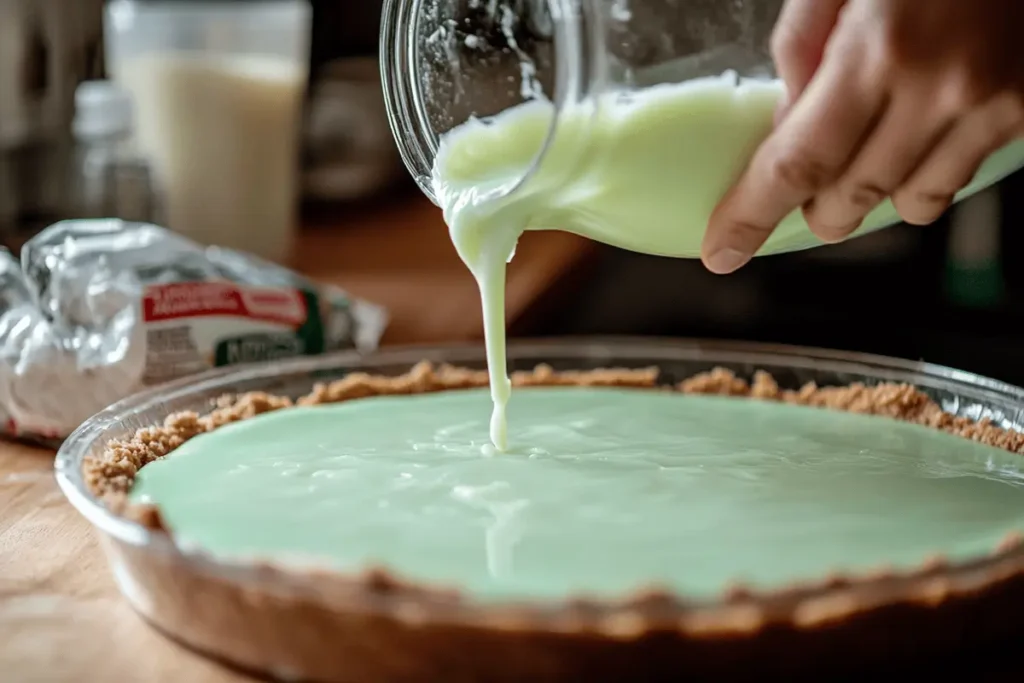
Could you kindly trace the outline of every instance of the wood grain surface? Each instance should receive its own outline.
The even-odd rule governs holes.
[[[87,522],[64,500],[52,474],[53,452],[0,440],[0,683],[112,682],[225,683],[249,679],[191,653],[157,634],[119,597],[100,547]],[[481,336],[480,307],[474,283],[453,249],[438,210],[424,200],[413,198],[389,206],[363,209],[305,229],[295,263],[301,271],[387,306],[393,318],[385,343],[434,343],[478,340]],[[558,289],[558,284],[591,256],[595,246],[571,235],[539,232],[525,239],[508,274],[508,317],[513,324]]]
[[[297,262],[302,271],[318,279],[342,285],[353,294],[388,304],[394,318],[384,341],[388,343],[435,343],[482,340],[482,318],[478,293],[471,276],[453,248],[439,210],[424,199],[412,198],[388,206],[350,212],[343,220],[331,220],[326,227],[314,222],[305,232],[298,249]],[[560,285],[590,262],[600,248],[595,243],[561,231],[524,234],[508,270],[506,300],[507,320],[513,327],[536,307],[544,305],[546,297],[557,294]]]

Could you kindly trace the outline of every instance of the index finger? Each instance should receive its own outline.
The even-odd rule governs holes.
[[[841,175],[884,109],[886,92],[879,79],[864,67],[863,50],[837,45],[829,49],[823,64],[804,93],[786,117],[758,150],[740,179],[712,214],[702,247],[702,259],[711,272],[723,274],[737,270],[750,260],[784,218],[813,198],[819,191]]]
[[[848,0],[786,0],[776,24],[772,37],[772,52],[778,74],[785,84],[787,91],[786,97],[789,102],[797,102],[819,67],[831,35]]]

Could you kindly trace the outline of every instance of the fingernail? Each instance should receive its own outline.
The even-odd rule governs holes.
[[[750,255],[744,252],[731,248],[723,248],[711,254],[707,259],[706,264],[709,270],[717,274],[728,274],[738,269],[747,263],[750,259]]]

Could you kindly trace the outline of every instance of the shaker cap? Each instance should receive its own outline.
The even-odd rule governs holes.
[[[111,80],[95,80],[82,82],[76,90],[75,101],[76,112],[73,124],[73,131],[77,139],[94,139],[132,133],[134,125],[134,104],[130,93]]]

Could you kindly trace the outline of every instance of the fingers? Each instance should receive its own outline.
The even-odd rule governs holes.
[[[909,223],[923,225],[935,222],[953,202],[956,194],[970,183],[980,167],[989,156],[1024,133],[1024,108],[1019,95],[1011,93],[998,96],[988,103],[964,116],[928,155],[922,164],[893,196],[893,203],[903,219]]]
[[[714,273],[725,274],[740,268],[755,254],[778,224],[793,211],[803,205],[842,174],[854,153],[878,119],[886,101],[884,90],[878,87],[870,69],[863,68],[864,52],[854,45],[837,44],[830,47],[829,55],[792,111],[757,152],[741,179],[713,213],[704,240],[702,255],[705,265]]]
[[[890,105],[880,123],[848,169],[835,183],[821,191],[806,207],[804,213],[812,232],[827,243],[841,241],[853,233],[869,213],[894,193],[915,170],[933,147],[950,129],[955,119],[953,113],[945,114],[930,105],[928,91],[922,89],[916,92],[904,90]]]
[[[785,84],[787,91],[786,101],[790,103],[798,100],[810,82],[821,63],[830,36],[838,21],[841,11],[847,0],[787,0],[781,12],[772,36],[771,47],[778,74]],[[784,113],[785,104],[779,111],[780,118]]]

